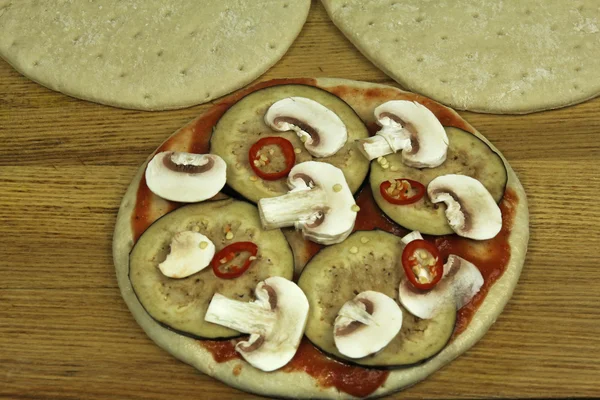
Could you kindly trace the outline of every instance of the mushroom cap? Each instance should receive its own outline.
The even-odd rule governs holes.
[[[461,308],[468,303],[479,291],[484,282],[482,275],[475,265],[468,261],[456,255],[450,255],[447,262],[444,265],[444,276],[440,282],[431,290],[424,292],[413,287],[406,278],[400,283],[399,290],[399,299],[401,304],[412,314],[422,319],[431,319],[441,310],[446,302],[454,301],[457,310]]]
[[[393,100],[382,104],[373,111],[379,125],[388,129],[394,125],[398,125],[398,129],[402,128],[405,136],[410,139],[410,145],[402,151],[403,161],[408,166],[419,168],[427,167],[431,168],[439,166],[445,161],[449,142],[447,135],[442,125],[434,114],[426,107],[416,102],[404,100]]]
[[[150,190],[155,194],[167,200],[192,203],[202,201],[213,197],[222,189],[226,182],[226,164],[222,158],[216,155],[208,154],[195,154],[183,152],[166,151],[156,154],[148,164],[145,174],[146,182]]]
[[[288,185],[292,192],[317,187],[323,189],[327,197],[327,205],[322,209],[315,209],[315,213],[320,215],[312,221],[299,221],[296,225],[296,229],[301,229],[304,237],[319,243],[327,245],[341,242],[351,233],[355,223],[357,212],[352,209],[355,201],[346,181],[344,174],[340,169],[328,163],[313,161],[309,161],[295,165],[288,175]]]
[[[283,132],[293,130],[302,138],[306,138],[305,147],[310,154],[316,157],[325,157],[333,155],[344,146],[348,137],[346,126],[337,114],[316,101],[303,97],[289,97],[275,102],[267,111],[264,117],[265,123],[274,130]]]
[[[450,174],[437,177],[430,182],[427,188],[428,196],[433,203],[445,202],[446,208],[445,214],[449,225],[458,235],[477,240],[484,240],[493,238],[500,232],[502,225],[502,217],[500,209],[489,192],[482,183],[475,179],[465,175]]]
[[[257,284],[255,291],[257,301],[269,308],[276,315],[275,322],[263,333],[248,332],[252,334],[248,341],[239,342],[236,346],[236,350],[253,366],[264,371],[271,371],[281,368],[292,359],[296,352],[304,332],[308,315],[309,303],[303,291],[293,282],[281,277],[271,277]]]
[[[206,268],[210,263],[215,253],[215,247],[212,241],[202,234],[198,232],[188,231],[182,231],[175,234],[172,239],[170,246],[170,252],[164,261],[158,265],[161,272],[166,276],[172,278],[184,278],[194,274]],[[203,246],[200,244],[207,243]]]
[[[340,310],[335,320],[333,334],[336,347],[343,355],[352,358],[362,358],[379,351],[389,344],[392,339],[397,335],[402,326],[403,314],[395,300],[382,293],[374,291],[365,291],[360,293],[353,299],[345,303]],[[364,317],[359,317],[362,312]]]

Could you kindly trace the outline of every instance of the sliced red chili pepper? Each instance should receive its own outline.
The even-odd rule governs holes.
[[[235,242],[216,253],[211,263],[214,274],[219,278],[228,279],[232,279],[241,276],[250,266],[253,260],[251,257],[255,257],[258,251],[257,245],[252,242]],[[224,266],[242,252],[250,253],[241,266],[235,265],[227,266],[225,272],[223,269]]]
[[[425,186],[417,181],[402,178],[394,180],[394,187],[392,187],[392,182],[388,181],[382,182],[380,186],[380,192],[383,198],[390,203],[398,205],[406,205],[414,203],[421,199],[425,193]]]
[[[252,145],[249,151],[249,157],[250,165],[256,175],[265,180],[276,180],[287,176],[295,163],[295,155],[294,148],[291,142],[284,138],[280,137],[266,137],[259,140]],[[266,172],[260,169],[261,160],[261,156],[259,153],[261,149],[269,145],[276,145],[281,149],[285,162],[285,167],[283,170],[271,173]]]
[[[425,240],[415,240],[408,243],[404,249],[402,255],[402,264],[406,275],[412,285],[418,289],[423,290],[428,290],[434,287],[441,279],[443,275],[443,266],[439,252],[435,245]]]

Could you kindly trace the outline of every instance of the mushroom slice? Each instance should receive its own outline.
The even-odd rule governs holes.
[[[354,226],[358,209],[343,173],[340,169],[328,163],[309,161],[295,165],[288,175],[288,185],[291,189],[287,194],[282,196],[262,199],[257,203],[262,224],[264,229],[272,229],[293,226],[298,230],[302,231],[304,238],[318,243],[327,245],[341,242],[350,234]]]
[[[444,276],[437,286],[427,292],[423,292],[415,288],[405,279],[400,284],[398,293],[400,302],[410,313],[422,319],[431,319],[443,308],[444,304],[450,301],[455,301],[457,311],[472,300],[471,299],[479,292],[484,282],[482,274],[474,264],[456,255],[450,255],[447,262],[444,265]]]
[[[172,278],[184,278],[194,274],[206,268],[210,263],[215,253],[215,247],[212,241],[202,234],[197,232],[189,231],[183,231],[175,234],[170,245],[170,252],[164,261],[158,265],[161,272],[166,276]]]
[[[222,158],[216,155],[208,154],[195,154],[183,152],[166,151],[156,154],[148,164],[145,175],[147,185],[153,193],[167,200],[182,202],[199,202],[213,197],[222,189],[226,182],[226,164]]]
[[[420,232],[418,231],[413,231],[408,234],[402,237],[401,240],[405,245],[415,240],[423,240],[423,238]]]
[[[274,130],[283,132],[293,130],[304,143],[305,147],[310,154],[316,157],[327,157],[333,155],[344,146],[348,137],[346,126],[337,114],[316,101],[303,97],[290,97],[278,101],[269,107],[264,117],[265,123]]]
[[[427,188],[428,197],[434,203],[444,202],[447,206],[445,213],[448,223],[454,232],[461,236],[477,240],[484,240],[493,238],[500,232],[502,225],[502,217],[500,209],[489,192],[482,183],[475,179],[465,175],[450,174],[437,177],[430,182]]]
[[[374,111],[377,122],[382,128],[376,135],[370,138],[359,140],[359,150],[370,160],[402,150],[403,162],[409,166],[419,168],[427,167],[432,168],[441,165],[446,159],[449,141],[443,126],[432,112],[424,106],[416,102],[401,100],[393,100],[380,105]]]
[[[249,340],[236,343],[236,349],[250,364],[259,369],[267,372],[279,369],[288,363],[292,359],[296,352],[305,329],[309,307],[308,301],[303,291],[293,282],[281,277],[271,277],[257,284],[255,291],[256,300],[252,302],[244,302],[230,299],[217,293],[213,296],[205,316],[206,321],[224,326],[250,335]]]
[[[339,353],[351,358],[361,358],[379,351],[389,344],[392,339],[397,335],[402,326],[402,312],[396,301],[382,293],[374,291],[365,291],[360,293],[353,299],[345,303],[339,311],[334,324],[334,341]]]

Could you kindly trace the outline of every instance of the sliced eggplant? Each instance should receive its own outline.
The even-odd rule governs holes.
[[[315,255],[304,269],[298,283],[308,297],[310,308],[308,321],[305,333],[309,340],[323,351],[335,357],[361,365],[383,367],[396,367],[417,363],[434,355],[444,347],[453,332],[456,316],[455,304],[451,302],[431,320],[423,320],[413,316],[401,307],[403,315],[402,328],[396,337],[380,351],[372,355],[358,359],[352,359],[341,354],[336,347],[333,332],[335,319],[341,307],[359,293],[366,291],[380,292],[397,301],[400,281],[404,276],[401,260],[401,256],[404,246],[400,238],[382,231],[360,231],[354,233],[342,243],[325,248]]]
[[[243,98],[231,107],[219,120],[214,130],[211,140],[211,153],[217,154],[227,162],[227,184],[250,201],[256,202],[261,198],[279,196],[287,193],[289,189],[286,183],[286,177],[271,181],[257,178],[250,165],[248,154],[251,146],[261,138],[275,136],[284,138],[290,141],[296,150],[296,164],[311,160],[327,162],[341,169],[353,194],[359,189],[368,172],[369,162],[357,149],[354,141],[368,137],[367,128],[351,107],[338,97],[326,91],[311,86],[294,84],[274,86],[256,91]],[[278,101],[291,97],[301,97],[313,100],[333,111],[345,124],[348,137],[343,147],[332,156],[315,158],[307,151],[303,143],[294,131],[282,132],[273,129],[266,125],[264,117],[269,107]],[[273,147],[273,164],[283,166],[281,153]]]
[[[133,288],[140,302],[149,314],[156,320],[170,328],[190,336],[201,338],[222,338],[238,336],[239,332],[204,321],[204,315],[214,294],[219,293],[229,298],[245,301],[253,301],[256,284],[272,276],[280,276],[292,280],[294,268],[292,252],[280,230],[262,231],[257,209],[253,205],[237,200],[228,199],[189,205],[178,209],[162,217],[148,228],[140,238],[130,254],[129,277]],[[234,242],[250,241],[258,246],[257,258],[245,273],[235,279],[222,279],[216,276],[210,266],[188,277],[181,279],[173,279],[162,274],[157,265],[166,259],[169,252],[169,246],[174,235],[184,231],[200,232],[213,242],[217,252]],[[240,265],[246,255],[242,254],[231,262]]]
[[[445,214],[446,205],[432,203],[426,195],[420,200],[415,203],[407,205],[394,205],[384,199],[380,193],[380,183],[390,180],[405,178],[417,181],[426,186],[436,177],[449,174],[467,175],[480,181],[488,190],[497,203],[502,199],[507,181],[507,172],[501,157],[496,153],[485,143],[474,135],[457,128],[447,127],[445,129],[450,143],[446,160],[440,167],[420,169],[407,166],[402,161],[402,155],[398,153],[385,156],[388,161],[387,168],[383,168],[381,163],[373,162],[370,174],[370,185],[376,202],[383,212],[393,220],[402,226],[410,230],[415,230],[425,234],[437,235],[452,234],[453,230],[448,223]]]

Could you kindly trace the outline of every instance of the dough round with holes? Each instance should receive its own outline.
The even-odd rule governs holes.
[[[424,1],[420,0],[377,1],[347,0],[322,0],[328,13],[336,25],[358,48],[365,56],[404,87],[433,98],[457,109],[495,113],[526,113],[571,105],[597,96],[600,91],[600,2],[593,0],[566,1],[560,0],[515,0],[480,2],[465,0]]]
[[[283,56],[300,31],[306,19],[310,5],[310,0],[210,0],[182,2],[171,0],[122,1],[117,0],[61,1],[46,0],[30,1],[0,0],[0,55],[17,70],[29,78],[49,88],[78,98],[120,107],[147,110],[173,109],[203,103],[242,87],[262,74]]]

